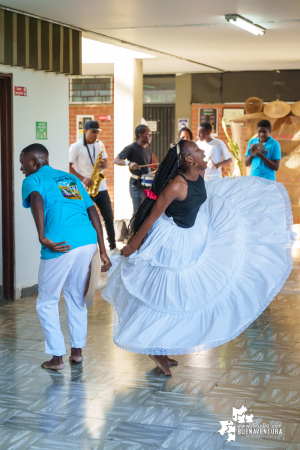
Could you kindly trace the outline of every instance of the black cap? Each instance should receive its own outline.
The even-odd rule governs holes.
[[[99,123],[97,121],[93,120],[91,120],[87,121],[84,125],[84,129],[86,130],[90,130],[88,129],[94,130],[101,131],[99,127]]]

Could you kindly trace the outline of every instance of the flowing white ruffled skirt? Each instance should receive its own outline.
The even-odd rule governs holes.
[[[262,313],[282,287],[292,268],[290,249],[293,238],[291,230],[292,216],[290,201],[283,184],[257,177],[240,177],[206,182],[207,200],[201,207],[194,227],[186,229],[178,227],[171,218],[163,215],[154,224],[141,248],[128,258],[119,255],[113,258],[113,266],[109,273],[108,283],[101,296],[112,305],[114,313],[114,323],[113,338],[116,345],[123,349],[138,353],[155,355],[182,354],[198,352],[223,344],[236,337]]]

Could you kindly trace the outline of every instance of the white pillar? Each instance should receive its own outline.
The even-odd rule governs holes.
[[[136,126],[140,124],[143,113],[143,66],[142,61],[134,59],[130,57],[124,57],[114,63],[114,156],[118,155],[124,147],[130,144],[134,141],[134,130]],[[114,165],[114,211],[115,219],[130,219],[133,212],[133,208],[131,198],[129,192],[129,183],[130,173],[128,167],[118,166]]]

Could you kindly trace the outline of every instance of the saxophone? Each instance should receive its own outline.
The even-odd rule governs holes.
[[[104,148],[103,144],[101,144],[101,149],[97,156],[97,157],[94,164],[93,171],[91,175],[91,180],[93,181],[93,185],[87,189],[88,194],[92,197],[94,197],[98,194],[100,185],[102,181],[106,178],[105,174],[102,173],[98,166],[102,159],[103,148]]]

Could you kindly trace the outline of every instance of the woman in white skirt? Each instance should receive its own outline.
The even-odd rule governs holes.
[[[292,237],[291,227],[292,216],[289,198],[285,188],[279,183],[257,177],[225,178],[204,183],[203,174],[207,164],[204,160],[204,152],[192,141],[181,140],[171,148],[157,171],[151,190],[131,221],[131,237],[127,246],[122,249],[122,254],[112,258],[113,266],[109,273],[109,281],[101,295],[112,305],[114,313],[114,343],[125,350],[149,355],[166,375],[171,375],[169,365],[178,363],[166,356],[199,352],[225,343],[236,337],[260,315],[282,287],[292,268],[292,261],[288,247]]]

